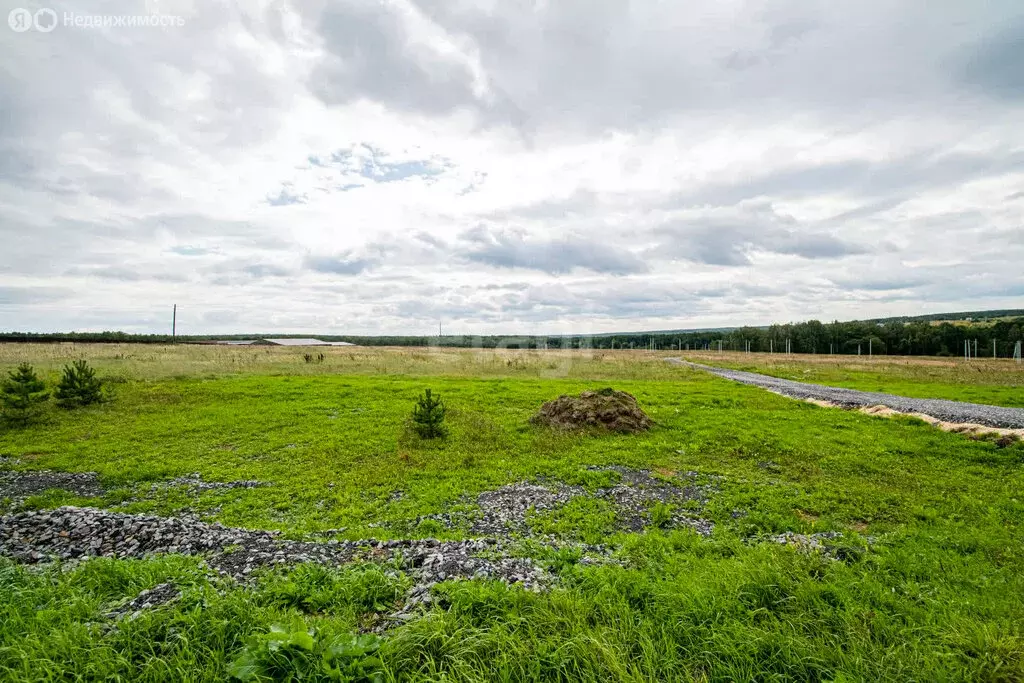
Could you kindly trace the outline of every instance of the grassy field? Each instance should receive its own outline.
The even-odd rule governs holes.
[[[99,472],[109,492],[89,500],[52,490],[19,503],[22,508],[87,505],[132,512],[191,513],[229,525],[280,530],[295,539],[320,530],[345,528],[333,538],[464,537],[468,531],[415,522],[422,515],[447,512],[470,496],[508,483],[545,477],[588,487],[600,485],[588,464],[652,469],[665,476],[692,471],[716,489],[701,514],[716,525],[709,539],[688,530],[620,532],[605,508],[583,505],[532,518],[534,528],[562,539],[611,543],[617,562],[592,567],[523,542],[522,553],[546,557],[559,580],[550,591],[533,592],[495,582],[461,581],[439,585],[430,610],[383,635],[376,664],[354,655],[346,672],[332,673],[330,657],[398,599],[408,581],[390,568],[363,564],[330,571],[307,565],[262,573],[250,586],[211,576],[196,558],[167,556],[144,560],[93,560],[71,568],[19,566],[0,558],[0,677],[9,680],[222,680],[245,648],[273,651],[275,679],[286,680],[387,680],[510,681],[533,680],[909,680],[1024,681],[1024,443],[1005,448],[933,429],[913,419],[885,419],[817,407],[664,363],[664,354],[368,349],[328,349],[324,364],[304,363],[301,349],[0,344],[0,371],[28,359],[53,381],[62,363],[85,356],[109,379],[110,402],[70,412],[51,408],[38,425],[0,432],[0,453],[12,468]],[[643,435],[560,434],[527,423],[542,401],[604,385],[632,392],[657,425]],[[861,364],[883,384],[855,388],[955,391],[975,401],[956,367],[896,374],[873,364]],[[442,442],[421,442],[406,424],[415,396],[427,386],[440,393],[449,407],[450,436]],[[182,588],[181,600],[112,625],[109,609],[166,580]],[[209,481],[258,479],[268,487],[194,493],[150,485],[196,471]],[[837,557],[765,541],[771,534],[841,531]],[[276,623],[297,639],[293,648],[267,648],[265,636]],[[819,373],[812,382],[854,371],[822,364]],[[1018,383],[978,385],[1021,392]]]
[[[1008,359],[976,359],[882,356],[869,357],[819,355],[749,354],[730,352],[683,352],[683,356],[692,361],[716,366],[760,373],[782,378],[861,390],[890,393],[915,398],[937,398],[1011,407],[1024,407],[1024,364]]]

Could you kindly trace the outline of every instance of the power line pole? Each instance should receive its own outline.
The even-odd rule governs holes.
[[[174,304],[172,311],[172,343],[176,342],[176,304]]]

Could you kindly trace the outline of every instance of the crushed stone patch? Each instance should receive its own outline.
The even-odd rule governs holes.
[[[51,510],[28,511],[0,517],[0,554],[29,565],[58,561],[67,567],[92,557],[137,558],[173,553],[203,557],[207,566],[222,576],[245,582],[258,569],[309,562],[335,567],[362,561],[381,563],[396,562],[415,580],[402,607],[394,614],[397,620],[410,615],[415,607],[431,603],[430,588],[438,582],[459,579],[492,579],[534,590],[548,588],[555,579],[542,561],[517,555],[515,544],[505,539],[483,538],[458,541],[418,540],[295,541],[281,538],[278,532],[235,528],[188,519],[122,513],[90,508],[67,506]],[[610,547],[579,544],[551,545],[578,549],[585,563],[613,562]],[[141,595],[124,610],[127,614],[158,603],[160,596],[170,595],[170,589],[162,589],[157,596]]]
[[[107,613],[107,617],[116,621],[126,618],[129,621],[136,619],[146,610],[174,602],[181,597],[181,593],[173,583],[166,582],[157,585],[150,589],[142,590],[135,598],[121,606]]]
[[[167,481],[153,483],[150,488],[151,491],[175,487],[185,488],[189,493],[197,494],[207,491],[237,489],[248,489],[269,486],[269,483],[256,480],[240,480],[225,482],[217,482],[205,481],[199,472],[177,477]]]
[[[792,532],[786,532],[757,539],[750,539],[751,542],[767,542],[790,547],[801,553],[808,554],[819,554],[833,560],[845,560],[859,553],[849,547],[835,542],[843,537],[844,533],[837,531],[826,531],[807,534]],[[876,540],[873,536],[864,537],[870,547]]]
[[[98,475],[94,472],[75,473],[46,470],[37,470],[27,471],[9,470],[0,472],[0,498],[11,498],[17,503],[31,496],[53,489],[61,489],[83,497],[94,497],[103,495],[107,490],[100,484]]]
[[[477,510],[469,512],[447,512],[422,516],[415,520],[416,525],[424,519],[436,520],[447,528],[468,527],[471,534],[506,535],[510,534],[533,536],[530,521],[533,515],[556,511],[578,497],[606,500],[615,510],[618,528],[624,531],[637,532],[651,525],[651,507],[658,503],[673,506],[670,517],[662,526],[666,528],[690,528],[702,535],[709,536],[713,529],[713,523],[680,508],[683,503],[695,502],[702,507],[715,490],[713,486],[697,484],[698,472],[686,472],[671,478],[658,478],[652,471],[618,466],[586,468],[592,471],[613,471],[619,475],[619,481],[612,486],[599,488],[592,492],[581,486],[547,480],[515,482],[480,494],[475,501],[468,500],[463,503],[475,502]],[[673,479],[686,481],[674,484]]]
[[[621,476],[620,481],[611,487],[599,489],[595,495],[612,503],[616,510],[621,525],[627,530],[636,532],[651,524],[650,508],[655,504],[678,505],[685,502],[696,501],[703,506],[715,489],[709,485],[700,485],[696,483],[698,472],[688,472],[678,475],[689,480],[685,486],[679,486],[663,478],[656,477],[650,470],[636,470],[618,466],[593,469],[599,471],[615,471]],[[676,509],[664,526],[671,528],[688,527],[705,536],[710,535],[714,527],[711,522],[685,513]]]

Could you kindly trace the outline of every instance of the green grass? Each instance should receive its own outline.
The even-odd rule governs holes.
[[[804,355],[792,356],[761,354],[683,352],[689,360],[715,366],[760,373],[781,378],[867,391],[888,393],[915,398],[935,398],[1011,407],[1024,407],[1024,365],[1009,359],[988,359],[922,358]]]
[[[437,536],[437,527],[412,525],[417,516],[445,511],[484,490],[540,475],[590,487],[607,486],[614,476],[584,466],[616,464],[672,472],[695,471],[718,488],[701,514],[717,524],[708,540],[687,531],[616,532],[607,507],[581,498],[557,512],[532,517],[533,529],[565,538],[614,543],[620,565],[585,566],[568,550],[546,558],[561,576],[557,588],[539,593],[487,582],[457,582],[436,587],[434,605],[423,616],[388,632],[376,654],[384,680],[1024,680],[1024,443],[1006,448],[938,431],[910,418],[886,419],[821,408],[663,363],[654,355],[589,357],[552,380],[546,355],[524,355],[518,365],[462,358],[466,371],[448,372],[450,363],[375,352],[393,371],[383,376],[363,366],[291,372],[286,364],[252,373],[205,367],[168,374],[130,367],[108,403],[72,412],[53,410],[36,426],[0,432],[0,455],[22,459],[16,467],[99,472],[111,491],[101,500],[81,501],[55,491],[34,497],[29,504],[41,508],[74,502],[169,514],[187,508],[225,524],[282,530],[291,536],[345,526],[348,538]],[[322,658],[388,613],[409,580],[390,567],[300,568],[265,574],[251,587],[212,577],[194,558],[166,557],[140,561],[95,560],[70,570],[25,568],[0,560],[0,677],[9,680],[224,680],[231,663],[258,647],[274,623],[293,633],[313,632],[312,645],[281,649],[277,677],[327,680]],[[526,422],[540,404],[558,394],[610,385],[632,392],[657,424],[643,436],[553,434]],[[451,434],[445,441],[422,442],[409,432],[407,419],[417,394],[429,385],[448,403]],[[850,551],[839,561],[756,540],[768,533],[840,530]],[[270,486],[192,495],[183,490],[150,492],[149,483],[194,472],[209,480],[259,479]],[[109,610],[164,580],[182,588],[182,600],[113,624]]]

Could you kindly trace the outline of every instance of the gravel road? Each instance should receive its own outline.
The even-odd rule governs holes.
[[[922,413],[946,422],[961,423],[975,423],[992,427],[1015,429],[1024,429],[1024,409],[1003,407],[938,399],[917,399],[882,393],[861,391],[782,379],[757,373],[719,368],[695,363],[672,357],[668,362],[710,372],[721,377],[742,383],[757,386],[782,395],[799,399],[812,399],[830,402],[845,408],[856,408],[883,405],[902,413]]]

